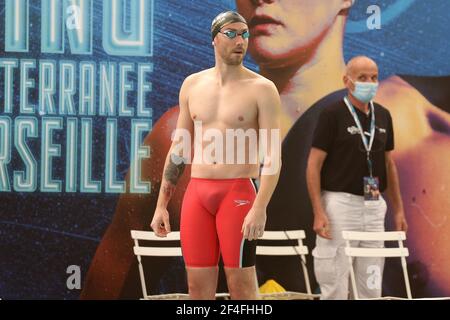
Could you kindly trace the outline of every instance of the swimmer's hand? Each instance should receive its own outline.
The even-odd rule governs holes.
[[[244,220],[241,231],[243,234],[244,239],[248,239],[249,241],[256,240],[263,236],[265,226],[266,222],[266,208],[257,208],[253,207],[247,214]]]
[[[158,237],[167,237],[167,234],[171,231],[170,226],[169,218],[169,214],[166,208],[156,208],[152,221],[150,226]]]

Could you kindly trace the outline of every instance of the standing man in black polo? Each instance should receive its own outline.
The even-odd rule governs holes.
[[[383,231],[387,206],[381,193],[385,191],[391,202],[394,212],[396,229],[406,231],[407,227],[400,192],[396,167],[391,155],[394,145],[393,127],[391,116],[388,110],[373,101],[378,87],[378,67],[374,61],[364,56],[359,56],[349,60],[343,80],[348,92],[344,99],[328,106],[322,111],[316,128],[309,157],[307,171],[307,183],[314,213],[314,229],[317,234],[316,246],[313,252],[316,277],[321,289],[322,299],[348,299],[349,291],[349,266],[344,250],[345,242],[342,238],[342,231]],[[356,258],[354,264],[358,292],[361,298],[375,298],[381,295],[382,272],[384,265],[384,258]],[[360,241],[359,247],[382,247],[384,242],[376,241]]]

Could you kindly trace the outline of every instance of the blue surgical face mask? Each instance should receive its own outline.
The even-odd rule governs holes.
[[[352,91],[352,95],[358,100],[364,103],[367,103],[372,100],[375,96],[376,95],[379,84],[377,81],[376,83],[370,82],[355,82],[351,79],[349,80],[354,83],[355,87],[356,88]]]

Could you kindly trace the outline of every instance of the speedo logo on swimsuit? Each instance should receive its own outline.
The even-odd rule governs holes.
[[[250,201],[248,200],[234,200],[235,204],[236,202],[236,207],[243,206],[243,205],[250,204]]]

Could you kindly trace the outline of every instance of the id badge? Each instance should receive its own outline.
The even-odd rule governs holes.
[[[379,185],[379,181],[378,177],[364,177],[364,198],[365,204],[375,204],[380,198]]]

